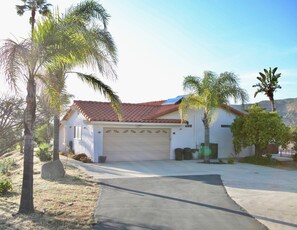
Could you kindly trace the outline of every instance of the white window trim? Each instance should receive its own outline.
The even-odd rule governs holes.
[[[81,140],[82,138],[82,127],[80,126],[74,126],[74,139],[76,139]]]

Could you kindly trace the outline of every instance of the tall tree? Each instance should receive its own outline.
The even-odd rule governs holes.
[[[203,113],[202,121],[204,126],[205,131],[204,136],[204,146],[209,149],[210,137],[210,127],[211,123],[215,121],[216,115],[216,110],[221,106],[225,104],[229,104],[230,97],[234,98],[235,102],[239,99],[243,103],[247,101],[248,97],[246,91],[239,86],[239,79],[234,73],[228,72],[221,73],[219,76],[214,73],[210,71],[205,71],[203,77],[203,78],[193,76],[189,76],[185,77],[183,84],[184,90],[190,91],[189,95],[181,102],[179,109],[182,118],[185,119],[189,110],[197,110],[201,109]],[[204,160],[205,162],[209,162],[209,156],[205,155]]]
[[[33,33],[36,20],[36,12],[38,11],[40,15],[46,16],[50,14],[50,8],[51,4],[49,4],[48,5],[47,0],[21,0],[23,3],[23,5],[16,5],[17,13],[18,15],[22,16],[26,11],[30,11],[31,12],[31,16],[29,22],[31,25],[31,36]]]
[[[270,66],[269,70],[265,69],[264,68],[264,73],[260,72],[259,73],[260,76],[257,77],[257,79],[261,82],[254,85],[252,86],[254,87],[258,87],[254,95],[254,97],[256,97],[258,93],[263,93],[269,98],[271,105],[271,107],[272,111],[276,111],[275,106],[274,97],[274,93],[276,90],[277,89],[281,89],[281,87],[278,83],[278,79],[281,77],[281,73],[278,73],[276,74],[278,67],[276,67],[272,70]]]
[[[290,135],[289,128],[282,121],[280,116],[276,113],[272,112],[268,112],[264,109],[255,104],[248,109],[248,114],[244,116],[238,117],[235,119],[231,126],[231,131],[233,135],[233,140],[236,151],[239,152],[243,148],[249,146],[254,145],[256,152],[255,151],[256,156],[261,156],[263,153],[263,149],[265,149],[268,144],[274,144],[278,146],[286,146],[290,139]]]
[[[72,55],[70,59],[56,59],[47,64],[47,80],[45,83],[48,88],[52,106],[54,110],[54,160],[59,159],[59,127],[61,110],[67,101],[66,84],[66,78],[73,75],[78,76],[81,80],[100,92],[111,102],[115,110],[119,115],[119,119],[121,114],[120,105],[120,99],[112,90],[112,89],[97,77],[94,75],[71,71],[76,65],[94,67],[95,63],[100,74],[105,77],[117,78],[114,68],[117,63],[117,53],[115,45],[111,35],[107,29],[109,16],[101,5],[95,1],[89,0],[81,3],[74,7],[72,7],[61,17],[58,15],[44,20],[38,27],[36,34],[36,40],[43,40],[43,36],[49,36],[54,33],[61,39],[56,41],[56,45],[63,46],[72,51]]]
[[[1,49],[1,58],[0,56],[1,63],[4,67],[7,79],[16,90],[17,88],[16,83],[18,76],[22,75],[26,77],[27,87],[26,108],[24,112],[24,165],[23,176],[22,191],[19,212],[22,213],[30,213],[34,212],[33,197],[33,165],[34,131],[34,127],[36,108],[36,91],[35,78],[40,68],[39,61],[39,49],[34,47],[33,39],[33,35],[36,13],[37,10],[44,15],[48,14],[49,10],[49,4],[46,4],[46,1],[35,0],[31,1],[23,0],[24,5],[16,5],[18,15],[23,15],[25,11],[31,11],[31,16],[30,20],[31,28],[31,41],[25,40],[20,43],[17,43],[11,40],[7,39]],[[26,69],[22,74],[22,70]]]
[[[33,25],[33,32],[30,39],[25,39],[19,42],[10,39],[6,39],[0,49],[0,64],[4,70],[7,82],[16,90],[18,89],[17,84],[18,79],[23,79],[27,84],[26,108],[24,114],[24,125],[25,145],[23,181],[21,199],[19,213],[30,213],[34,212],[33,197],[33,158],[34,136],[34,126],[36,114],[36,79],[40,79],[44,82],[47,82],[43,75],[45,68],[52,69],[48,66],[55,66],[59,60],[64,60],[60,63],[62,67],[73,61],[77,57],[76,53],[80,51],[78,44],[83,47],[89,50],[102,44],[96,40],[89,46],[84,46],[84,39],[88,39],[92,41],[93,37],[86,38],[82,37],[83,29],[92,29],[97,24],[87,24],[85,20],[96,16],[97,12],[92,12],[84,17],[77,17],[77,22],[72,24],[72,30],[70,29],[70,21],[56,21],[56,23],[51,23],[46,20],[37,26],[37,30]],[[88,57],[88,63],[92,63],[97,64],[98,69],[108,75],[111,71],[115,73],[113,63],[110,55],[105,55],[105,50],[100,50],[103,52],[101,55],[102,62],[97,63],[93,61],[92,56],[87,56],[82,52],[83,57]],[[100,90],[97,83],[102,81],[91,75],[86,76],[81,74],[78,75],[84,80],[93,83],[93,87]],[[105,39],[111,35],[105,30],[106,37],[102,36],[100,41]],[[90,8],[86,7],[81,9],[81,11],[90,12]],[[74,11],[74,14],[80,15],[80,11]],[[96,34],[96,30],[94,30],[94,37]],[[95,1],[89,1],[95,4]],[[42,32],[49,31],[46,33]]]

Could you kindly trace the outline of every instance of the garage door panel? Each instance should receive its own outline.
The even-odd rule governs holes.
[[[149,160],[160,160],[169,159],[170,143],[170,129],[126,129],[104,128],[104,142],[103,140],[104,147],[104,155],[106,155],[108,161],[126,161]]]

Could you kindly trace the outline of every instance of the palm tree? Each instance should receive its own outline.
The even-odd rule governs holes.
[[[79,72],[72,71],[73,67],[78,65],[82,66],[92,66],[95,64],[102,75],[108,77],[117,78],[114,67],[117,63],[117,56],[116,47],[110,34],[107,30],[108,20],[109,16],[101,5],[94,1],[85,1],[76,6],[69,9],[66,14],[61,18],[58,14],[56,17],[46,18],[42,23],[38,24],[36,35],[36,40],[43,41],[43,37],[54,33],[58,34],[59,40],[56,41],[56,45],[65,46],[65,41],[67,41],[66,47],[71,53],[71,57],[66,60],[62,59],[55,59],[47,65],[47,80],[45,83],[51,96],[51,104],[55,111],[54,116],[54,155],[53,160],[59,160],[59,127],[61,110],[65,104],[66,86],[66,78],[74,74],[79,77],[82,81],[88,84],[93,88],[101,92],[105,97],[111,101],[114,108],[120,117],[121,112],[120,107],[120,99],[112,90],[109,86],[105,84],[98,78],[90,74],[86,74]],[[98,22],[101,22],[101,27]]]
[[[116,60],[116,53],[106,54],[105,50],[100,50],[96,57],[101,57],[101,62],[94,62],[93,56],[86,56],[87,51],[102,44],[98,41],[104,41],[112,36],[106,31],[103,31],[104,36],[97,34],[97,30],[93,31],[94,35],[88,38],[82,36],[84,32],[83,28],[87,29],[92,29],[95,24],[87,26],[86,20],[96,16],[97,12],[90,12],[90,8],[76,10],[73,14],[80,13],[84,11],[91,13],[82,17],[77,17],[77,24],[73,23],[73,29],[63,29],[71,27],[66,25],[70,21],[59,22],[52,24],[45,20],[44,24],[39,24],[37,29],[33,25],[33,32],[30,39],[25,39],[19,42],[9,39],[5,40],[0,49],[0,65],[3,67],[7,81],[17,92],[18,88],[17,85],[18,79],[23,79],[27,84],[26,108],[24,114],[24,165],[22,190],[19,213],[30,213],[34,212],[33,197],[33,159],[34,137],[34,126],[36,114],[36,79],[39,78],[45,82],[43,74],[45,66],[54,66],[59,62],[56,60],[63,60],[62,64],[69,64],[77,57],[76,53],[81,52],[82,57],[88,57],[87,62],[91,64],[95,64],[106,76],[110,74],[115,74],[113,59]],[[97,78],[91,75],[78,75],[93,85],[97,90],[98,83],[102,83]],[[42,33],[42,26],[54,33]],[[84,45],[84,40],[89,39],[91,46]],[[82,52],[83,49],[78,49],[78,44],[81,40],[80,46],[86,48],[85,52]],[[101,40],[96,40],[92,42],[93,36],[100,36]],[[109,49],[116,49],[108,43]],[[97,2],[90,1],[93,5]]]
[[[33,33],[36,20],[36,11],[38,11],[40,15],[46,16],[50,14],[50,9],[49,9],[51,5],[47,3],[47,0],[20,0],[25,4],[21,5],[16,5],[17,13],[18,15],[22,16],[25,12],[26,11],[30,11],[31,13],[30,21],[29,22],[31,25],[31,36]]]
[[[273,112],[277,110],[275,108],[274,97],[274,93],[276,90],[277,89],[281,89],[281,87],[278,83],[278,78],[282,77],[281,76],[281,73],[276,74],[278,67],[276,67],[272,70],[270,66],[269,70],[265,69],[264,68],[264,73],[260,72],[259,73],[260,76],[257,77],[257,79],[261,82],[254,85],[252,86],[254,87],[258,87],[254,95],[254,97],[256,97],[258,93],[264,93],[269,99],[271,104],[271,108]]]
[[[225,104],[229,104],[230,97],[234,98],[235,102],[239,99],[242,103],[247,102],[248,96],[245,90],[241,89],[238,83],[239,81],[238,77],[234,73],[228,72],[221,73],[218,77],[215,73],[209,71],[205,71],[203,77],[203,78],[193,76],[189,76],[185,77],[183,84],[184,90],[190,91],[190,94],[185,98],[184,98],[179,107],[179,109],[182,119],[185,119],[189,110],[197,110],[201,109],[203,112],[202,122],[203,122],[205,131],[204,136],[204,144],[205,148],[209,148],[210,138],[210,127],[211,123],[215,121],[215,112],[221,105]],[[205,155],[204,160],[205,162],[209,162],[209,156]]]
[[[34,127],[36,108],[36,88],[35,79],[40,69],[40,65],[43,61],[37,49],[32,49],[33,44],[32,44],[31,40],[26,39],[20,42],[16,42],[7,38],[2,46],[0,50],[0,63],[4,69],[5,74],[7,81],[16,91],[18,90],[17,83],[18,79],[24,79],[27,85],[26,107],[24,113],[24,162],[23,179],[21,199],[19,213],[30,213],[34,212],[33,201],[33,159],[34,137]]]
[[[33,159],[34,137],[34,127],[36,108],[36,91],[35,78],[40,68],[38,49],[34,49],[33,40],[33,34],[35,22],[36,10],[39,10],[40,13],[44,15],[48,14],[49,10],[49,5],[42,1],[37,0],[31,1],[22,0],[25,5],[17,5],[17,14],[22,15],[27,10],[31,11],[31,16],[30,20],[31,28],[31,41],[25,40],[19,43],[13,41],[9,39],[7,39],[1,49],[0,62],[4,67],[7,79],[13,88],[17,90],[17,81],[18,77],[22,76],[26,79],[27,87],[26,108],[24,112],[24,160],[23,181],[21,198],[19,212],[22,213],[30,213],[34,212],[33,197]]]

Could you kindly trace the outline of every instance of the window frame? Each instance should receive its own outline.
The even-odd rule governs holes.
[[[80,126],[74,126],[74,139],[82,140],[82,127]]]

